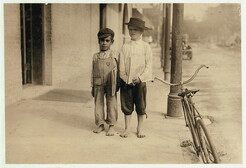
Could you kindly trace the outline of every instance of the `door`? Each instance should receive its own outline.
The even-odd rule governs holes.
[[[22,83],[23,85],[28,84],[42,84],[43,82],[43,76],[42,72],[43,66],[43,26],[42,21],[43,23],[42,5],[40,4],[21,4],[20,6],[21,34],[21,49],[22,71]]]
[[[104,4],[100,4],[99,8],[100,6],[100,29],[107,27],[106,26],[106,6],[108,5]]]

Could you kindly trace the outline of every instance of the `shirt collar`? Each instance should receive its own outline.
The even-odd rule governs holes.
[[[110,53],[110,49],[105,51],[100,51],[100,53],[104,53],[109,54]]]
[[[105,58],[109,57],[109,55],[111,51],[110,49],[106,51],[100,51],[99,54],[100,59],[101,58]]]
[[[140,37],[140,39],[136,41],[131,40],[132,43],[135,44],[140,44],[142,41],[142,37]]]

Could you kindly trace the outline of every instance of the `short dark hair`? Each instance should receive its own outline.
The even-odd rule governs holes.
[[[101,39],[106,37],[111,36],[112,41],[114,38],[114,31],[108,28],[103,28],[98,32],[97,37],[98,35],[98,39]]]

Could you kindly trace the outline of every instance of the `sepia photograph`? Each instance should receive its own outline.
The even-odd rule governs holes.
[[[238,1],[227,3],[191,3],[187,1],[175,3],[161,1],[156,3],[146,2],[93,2],[89,1],[61,2],[6,2],[1,2],[2,17],[1,28],[2,43],[1,48],[1,124],[1,168],[25,166],[62,167],[64,165],[105,167],[110,166],[145,166],[153,164],[163,167],[167,165],[201,166],[208,163],[210,168],[218,165],[244,167],[243,134],[243,91],[242,18],[242,3]]]

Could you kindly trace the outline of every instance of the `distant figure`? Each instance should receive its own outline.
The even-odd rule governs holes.
[[[191,47],[186,43],[188,42],[183,41],[182,44],[182,49],[184,50],[191,49]]]
[[[187,55],[188,59],[192,59],[192,49],[190,45],[189,46],[187,41],[183,41],[182,44],[182,53],[183,55]]]
[[[120,91],[121,99],[121,109],[124,114],[125,118],[125,130],[120,136],[125,138],[129,136],[130,127],[131,115],[134,110],[134,106],[135,104],[135,109],[137,113],[138,122],[137,131],[137,138],[144,138],[145,136],[143,130],[143,126],[144,114],[147,118],[146,109],[146,95],[147,91],[146,82],[152,80],[152,52],[150,47],[148,43],[147,43],[142,40],[142,36],[144,29],[148,29],[145,26],[145,22],[140,19],[136,18],[130,18],[129,24],[127,22],[129,32],[131,39],[131,41],[124,44],[120,53],[119,62],[119,67],[121,82],[121,87]]]
[[[93,55],[92,68],[92,72],[91,83],[92,89],[91,93],[94,98],[95,108],[95,123],[99,127],[92,132],[99,133],[105,130],[104,123],[105,122],[110,126],[106,134],[108,136],[113,136],[115,132],[114,129],[114,125],[116,124],[118,116],[117,109],[117,104],[116,93],[119,89],[118,80],[118,68],[117,64],[118,60],[118,56],[119,54],[111,50],[110,47],[114,41],[114,32],[108,28],[104,28],[99,31],[97,35],[98,37],[98,41],[100,49],[100,52],[98,52]],[[105,106],[104,100],[104,96],[106,96],[106,105],[107,109],[106,121],[105,119],[104,104]]]

